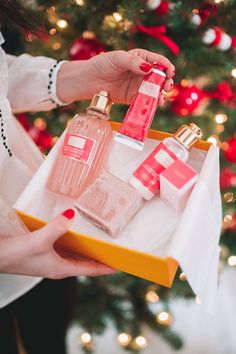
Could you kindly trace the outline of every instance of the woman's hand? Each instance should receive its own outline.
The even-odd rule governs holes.
[[[54,245],[57,239],[67,232],[72,223],[74,215],[74,211],[69,208],[66,212],[56,217],[44,227],[36,231],[17,236],[0,236],[0,273],[2,273],[35,276],[56,279],[65,278],[65,277],[82,275],[87,276],[91,276],[114,273],[116,271],[109,267],[95,261],[73,257],[69,257],[65,254],[60,253],[55,250]]]
[[[109,92],[114,103],[122,103],[129,104],[136,93],[142,81],[144,76],[150,72],[154,61],[164,65],[167,69],[167,79],[164,87],[164,91],[168,92],[172,90],[173,86],[173,77],[175,73],[175,68],[167,58],[161,55],[153,53],[143,49],[134,49],[127,52],[120,50],[100,54],[88,60],[67,62],[63,64],[58,74],[57,89],[58,97],[65,102],[70,102],[83,99],[90,99],[93,95],[101,90],[104,90]],[[165,97],[161,95],[160,102],[161,106],[165,101]]]

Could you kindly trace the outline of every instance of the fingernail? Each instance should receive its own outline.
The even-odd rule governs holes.
[[[173,70],[172,75],[173,78],[175,75],[175,70]]]
[[[69,209],[65,210],[62,214],[63,216],[70,220],[71,219],[74,217],[75,213],[73,209]]]
[[[142,63],[140,66],[140,70],[145,71],[143,72],[148,72],[152,69],[152,65],[148,63]]]

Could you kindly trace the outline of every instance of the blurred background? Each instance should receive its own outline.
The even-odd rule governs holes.
[[[233,332],[236,322],[236,141],[236,1],[224,0],[185,1],[177,0],[135,0],[125,1],[59,0],[55,1],[27,0],[22,3],[36,12],[42,19],[42,26],[37,36],[30,33],[26,36],[5,25],[2,31],[5,38],[5,51],[16,55],[26,52],[35,56],[44,55],[59,59],[86,60],[100,53],[117,49],[129,50],[138,46],[167,56],[176,66],[175,87],[167,96],[167,105],[163,108],[158,108],[153,124],[153,128],[174,133],[181,124],[194,122],[201,127],[204,133],[204,139],[221,148],[221,171],[220,180],[223,208],[221,246],[221,258],[219,266],[219,292],[214,316],[207,315],[201,305],[201,300],[195,297],[188,284],[185,274],[179,270],[171,290],[126,274],[94,278],[78,277],[78,288],[76,314],[67,335],[68,354],[84,353],[124,353],[124,351],[147,354],[152,353],[164,354],[177,352],[181,354],[236,354],[236,339]],[[19,114],[17,118],[43,152],[47,154],[76,112],[83,110],[88,102],[81,102],[47,112],[32,114]],[[112,112],[113,120],[122,121],[128,106],[114,105]]]

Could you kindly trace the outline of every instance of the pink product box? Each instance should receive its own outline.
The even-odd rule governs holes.
[[[163,171],[160,175],[160,193],[161,199],[169,205],[173,209],[178,212],[182,211],[184,208],[190,195],[193,188],[198,178],[198,173],[183,162],[177,159],[173,164]]]

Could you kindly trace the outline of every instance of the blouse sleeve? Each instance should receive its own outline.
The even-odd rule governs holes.
[[[13,113],[43,111],[47,111],[64,104],[57,96],[56,88],[57,74],[61,66],[64,62],[41,56],[33,57],[27,54],[24,54],[17,57],[11,55],[7,55],[8,69],[9,80],[8,85],[8,97]]]

